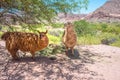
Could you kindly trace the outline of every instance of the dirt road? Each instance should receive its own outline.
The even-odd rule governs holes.
[[[0,80],[120,80],[120,48],[116,47],[109,46],[103,45],[96,45],[80,46],[76,46],[75,51],[75,56],[70,55],[66,56],[64,53],[56,55],[57,59],[55,60],[51,60],[47,57],[42,56],[36,57],[36,59],[35,61],[30,58],[31,57],[26,57],[20,58],[20,61],[12,61],[10,55],[4,47],[5,46],[3,41],[0,41]]]

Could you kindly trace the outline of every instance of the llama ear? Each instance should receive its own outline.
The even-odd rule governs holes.
[[[40,34],[42,32],[38,31],[36,31]]]
[[[45,34],[49,33],[48,32],[48,30],[46,30]]]
[[[66,28],[67,27],[67,23],[65,23],[63,28]]]

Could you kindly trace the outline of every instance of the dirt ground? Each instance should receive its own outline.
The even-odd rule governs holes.
[[[10,55],[4,47],[5,45],[3,41],[0,41],[0,80],[120,80],[120,48],[116,47],[109,46],[105,45],[92,45],[76,46],[74,56],[70,54],[67,57],[64,52],[61,54],[57,54],[56,57],[58,59],[54,60],[51,60],[49,57],[39,56],[36,57],[36,60],[33,60],[29,57],[21,57],[19,61],[15,61],[11,60],[11,56]]]

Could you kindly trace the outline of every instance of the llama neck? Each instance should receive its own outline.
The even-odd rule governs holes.
[[[68,33],[67,29],[65,29],[64,34],[63,42],[67,41],[66,40],[67,34]]]

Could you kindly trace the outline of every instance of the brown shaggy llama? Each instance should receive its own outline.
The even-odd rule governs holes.
[[[65,30],[62,38],[62,42],[63,42],[67,50],[66,53],[67,56],[68,54],[68,49],[70,48],[72,50],[72,54],[74,54],[74,46],[75,46],[77,42],[77,38],[76,33],[74,30],[74,27],[72,23],[69,22],[65,24],[64,25]]]
[[[13,58],[14,59],[18,59],[18,55],[17,57],[16,53],[19,49],[20,50],[23,52],[30,52],[32,54],[32,58],[34,58],[35,54],[35,52],[43,49],[49,44],[49,40],[46,34],[47,34],[47,29],[46,32],[39,32],[39,36],[38,34],[30,33],[16,32],[5,32],[1,37],[1,39],[5,41],[6,43],[6,47],[8,51],[9,51]]]

